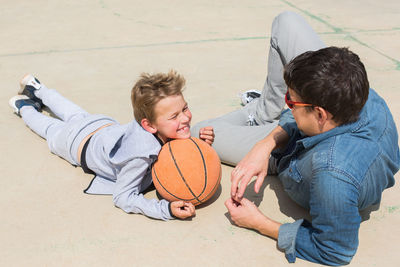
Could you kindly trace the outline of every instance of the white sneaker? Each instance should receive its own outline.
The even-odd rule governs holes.
[[[24,106],[31,106],[35,108],[36,110],[40,112],[41,110],[41,105],[37,102],[29,98],[28,96],[24,95],[16,95],[9,100],[9,104],[12,109],[13,109],[14,113],[20,116],[20,109]]]
[[[246,105],[255,99],[260,97],[261,96],[261,92],[257,90],[253,90],[253,89],[245,92],[240,96],[241,100],[241,103],[244,107]]]
[[[20,84],[20,89],[18,92],[19,95],[25,95],[42,106],[43,106],[42,100],[37,97],[34,92],[38,90],[42,87],[42,85],[39,80],[30,74],[27,74],[21,79]]]

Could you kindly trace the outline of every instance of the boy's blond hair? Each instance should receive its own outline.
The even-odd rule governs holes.
[[[151,122],[155,122],[156,118],[155,109],[155,105],[161,100],[169,96],[181,95],[185,84],[185,79],[174,70],[171,70],[167,73],[155,73],[157,74],[142,73],[139,79],[131,90],[131,99],[135,118],[138,123],[141,124],[142,119],[146,118]]]

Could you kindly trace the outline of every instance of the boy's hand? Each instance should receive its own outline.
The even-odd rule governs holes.
[[[213,127],[209,126],[208,127],[204,127],[199,130],[199,138],[204,141],[210,145],[212,145],[214,141],[214,136],[215,138]]]
[[[171,210],[174,216],[180,219],[185,219],[189,217],[191,217],[195,215],[195,208],[193,204],[188,202],[180,201],[174,201],[172,202],[171,203]]]

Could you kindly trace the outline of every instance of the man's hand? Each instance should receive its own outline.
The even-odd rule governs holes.
[[[266,175],[267,175],[268,165],[270,154],[272,149],[262,140],[254,146],[250,152],[243,158],[233,170],[231,174],[231,196],[235,201],[240,202],[243,197],[246,188],[252,177],[257,176],[257,179],[254,188],[255,192],[258,193]],[[240,182],[240,188],[238,187]]]
[[[237,202],[231,198],[230,198],[225,201],[225,205],[229,212],[231,216],[232,221],[238,226],[256,230],[263,234],[271,237],[276,239],[278,238],[280,223],[272,220],[263,214],[261,212],[254,203],[245,198],[244,198],[239,202]]]
[[[261,221],[265,219],[265,217],[259,210],[254,203],[245,198],[242,199],[241,202],[237,202],[231,198],[230,198],[225,201],[225,205],[229,212],[231,216],[232,221],[238,226],[257,230],[257,226],[259,225]]]
[[[199,130],[199,138],[204,141],[210,145],[212,145],[214,141],[214,136],[215,138],[213,127],[209,126],[208,127],[204,127]]]
[[[171,210],[174,216],[180,219],[185,219],[191,217],[195,215],[195,208],[193,204],[188,202],[180,201],[175,201],[171,202]]]
[[[231,173],[231,197],[238,202],[242,199],[245,190],[252,177],[257,176],[256,182],[254,188],[255,192],[258,193],[266,175],[267,175],[268,166],[270,155],[273,149],[286,145],[289,139],[289,137],[285,130],[280,126],[278,126],[266,137],[257,143],[252,149],[238,164]],[[240,182],[240,188],[238,187]]]

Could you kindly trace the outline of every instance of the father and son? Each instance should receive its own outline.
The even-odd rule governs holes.
[[[135,120],[123,126],[105,115],[92,115],[63,97],[56,91],[48,88],[31,75],[22,78],[20,94],[9,100],[14,110],[34,132],[47,140],[50,151],[95,176],[85,192],[91,194],[113,194],[114,205],[129,213],[140,213],[150,217],[165,220],[176,218],[184,219],[196,215],[192,204],[181,201],[169,202],[165,200],[147,199],[142,194],[152,183],[150,169],[164,143],[172,139],[196,136],[213,146],[224,163],[235,166],[231,174],[231,197],[225,203],[233,222],[239,226],[257,230],[262,234],[277,239],[279,248],[283,250],[289,262],[294,262],[297,257],[314,262],[330,265],[348,264],[358,248],[358,232],[362,219],[359,212],[380,202],[382,191],[394,185],[394,174],[399,170],[400,160],[397,130],[391,114],[385,102],[369,85],[365,68],[358,56],[346,48],[327,47],[302,17],[292,12],[283,12],[274,19],[271,33],[267,78],[260,96],[252,100],[241,109],[215,119],[204,121],[190,128],[192,115],[182,94],[185,79],[175,72],[142,75],[133,88],[131,97]],[[281,224],[263,214],[254,203],[244,197],[245,188],[256,175],[254,190],[258,193],[267,174],[277,175],[290,198],[310,212],[311,222],[303,219],[290,223]],[[44,105],[60,119],[47,116],[40,112]],[[289,109],[283,110],[286,103]]]

